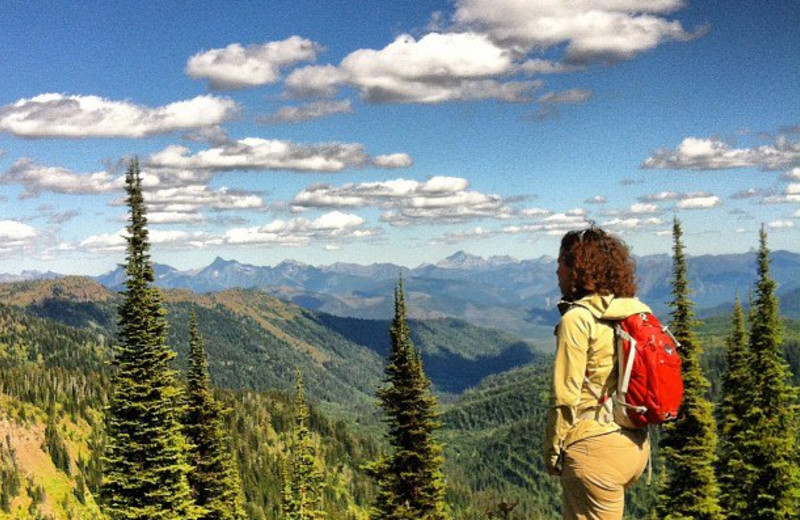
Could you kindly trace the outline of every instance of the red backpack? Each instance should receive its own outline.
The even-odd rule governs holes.
[[[614,421],[625,428],[643,428],[650,424],[658,424],[677,419],[683,395],[683,382],[681,376],[681,360],[676,348],[681,346],[667,327],[662,325],[654,315],[649,313],[638,313],[630,316],[615,323],[616,354],[618,362],[618,380],[616,392],[612,396]]]
[[[626,428],[639,429],[651,424],[659,424],[677,418],[683,395],[683,384],[681,376],[681,360],[676,348],[681,346],[666,326],[662,326],[658,319],[651,313],[637,313],[615,322],[615,354],[618,364],[617,388],[608,395],[601,395],[591,384],[587,376],[583,382],[609,416],[613,416],[614,422]]]

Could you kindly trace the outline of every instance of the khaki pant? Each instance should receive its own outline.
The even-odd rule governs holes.
[[[649,455],[649,444],[646,430],[623,430],[607,434],[586,438],[568,446],[565,453],[561,478],[564,507],[563,520],[619,520],[623,519],[624,499],[624,490],[631,486],[641,475],[646,467]]]

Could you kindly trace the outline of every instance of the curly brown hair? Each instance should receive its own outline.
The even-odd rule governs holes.
[[[632,297],[636,294],[635,261],[630,254],[628,247],[623,241],[594,226],[587,229],[570,231],[562,238],[559,255],[559,261],[564,263],[568,270],[568,280],[567,287],[562,287],[563,297],[568,300],[575,300],[593,293],[605,295],[610,294],[620,297]]]

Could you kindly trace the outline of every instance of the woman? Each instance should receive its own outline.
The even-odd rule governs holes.
[[[568,232],[562,239],[558,261],[557,277],[563,299],[558,305],[563,317],[556,329],[557,345],[551,402],[544,446],[547,469],[551,474],[560,476],[563,493],[563,519],[622,519],[624,504],[624,491],[639,478],[647,464],[649,449],[646,430],[625,430],[615,423],[608,403],[599,404],[616,386],[613,321],[641,312],[650,312],[647,306],[633,297],[636,292],[634,263],[625,244],[620,240],[595,227],[584,230]]]

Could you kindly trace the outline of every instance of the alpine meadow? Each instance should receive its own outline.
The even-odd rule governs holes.
[[[800,80],[800,3],[790,0],[498,0],[225,2],[12,2],[0,15],[0,240],[0,520],[800,520]]]

